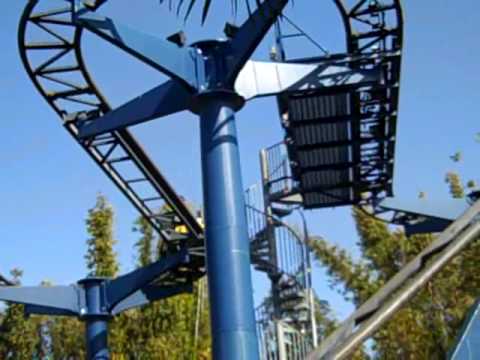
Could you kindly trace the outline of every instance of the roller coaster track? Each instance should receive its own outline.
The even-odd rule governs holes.
[[[128,130],[115,131],[83,141],[78,138],[78,120],[87,119],[91,116],[108,113],[111,107],[90,76],[82,55],[82,29],[72,21],[72,1],[28,1],[20,22],[18,40],[21,57],[26,70],[37,89],[62,120],[64,127],[139,211],[148,220],[164,241],[166,249],[177,246],[185,239],[190,248],[200,251],[203,244],[203,229],[162,174],[146,154],[139,144]],[[188,229],[189,237],[183,237],[165,230],[165,222],[171,220],[163,216],[158,216],[158,212],[162,206],[168,206],[177,221]]]
[[[78,136],[78,121],[109,112],[111,107],[94,82],[87,69],[82,53],[82,29],[72,21],[73,1],[34,1],[27,3],[19,25],[18,41],[21,58],[28,74],[37,89],[61,119],[65,128],[70,134],[146,219],[161,237],[163,254],[174,253],[186,246],[190,254],[190,262],[165,274],[154,282],[167,286],[174,286],[190,283],[205,275],[205,267],[203,229],[182,200],[128,130],[119,130],[93,137],[87,140],[80,140]],[[174,231],[176,225],[182,225],[188,230],[188,234],[180,234]],[[169,209],[169,213],[160,215],[160,210]]]

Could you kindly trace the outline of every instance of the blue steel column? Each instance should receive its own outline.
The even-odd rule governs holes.
[[[220,92],[215,95],[204,95],[201,99],[200,121],[204,201],[205,207],[207,264],[209,291],[212,312],[211,317],[213,344],[213,359],[218,360],[255,360],[259,358],[255,322],[251,276],[249,245],[247,230],[246,215],[235,121],[235,105],[229,94]]]
[[[88,315],[86,317],[86,337],[87,359],[90,360],[106,360],[110,359],[108,348],[108,317],[102,309],[102,305],[101,303],[103,287],[101,286],[103,279],[89,278],[80,282],[84,287],[86,294],[86,303],[87,309],[85,309]]]

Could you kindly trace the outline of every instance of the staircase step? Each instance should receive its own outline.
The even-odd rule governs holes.
[[[283,208],[273,207],[272,205],[271,209],[273,214],[281,218],[290,215],[293,211],[293,209],[289,208]]]

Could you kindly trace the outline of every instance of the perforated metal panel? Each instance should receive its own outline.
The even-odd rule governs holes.
[[[293,94],[286,94],[279,97],[279,104],[283,125],[286,131],[286,141],[293,178],[299,183],[298,190],[302,195],[305,208],[315,208],[355,204],[361,201],[363,192],[390,192],[393,169],[393,144],[396,124],[383,103],[386,102],[385,90],[381,91],[374,86],[357,88],[334,87],[317,91],[310,90]]]

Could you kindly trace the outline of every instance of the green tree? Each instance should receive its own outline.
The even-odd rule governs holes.
[[[396,314],[374,337],[374,357],[380,359],[443,359],[451,345],[466,312],[473,302],[480,288],[480,276],[475,266],[480,260],[480,244],[477,240],[430,281],[427,286],[414,297],[410,303]],[[390,229],[387,224],[373,218],[360,209],[354,208],[353,213],[359,236],[358,246],[361,252],[361,260],[356,260],[346,251],[321,239],[312,239],[312,246],[317,259],[327,270],[330,276],[330,285],[338,290],[348,300],[359,306],[371,296],[408,262],[435,239],[432,235],[418,235],[407,238],[403,231]],[[463,194],[455,181],[450,182],[452,195],[458,197]]]
[[[53,359],[58,360],[69,360],[84,359],[86,355],[85,346],[85,327],[84,323],[75,318],[67,317],[55,317],[52,321],[50,333],[52,338],[52,345]]]
[[[87,263],[87,268],[89,271],[89,276],[108,277],[114,277],[117,275],[119,268],[116,257],[117,255],[114,250],[115,241],[113,233],[114,212],[112,207],[104,196],[100,194],[98,194],[95,207],[89,210],[86,222],[87,227],[87,231],[90,237],[87,241],[87,253],[85,256]]]
[[[0,359],[32,359],[35,354],[39,344],[39,338],[37,334],[35,322],[31,319],[26,319],[24,315],[24,306],[17,304],[8,304],[4,314],[0,328]],[[22,270],[14,269],[11,274],[16,284],[19,285],[22,274]]]
[[[117,259],[117,255],[114,249],[116,242],[113,229],[114,221],[114,209],[103,195],[99,194],[97,197],[95,206],[88,211],[88,216],[86,222],[89,237],[87,241],[87,253],[85,256],[89,272],[89,276],[113,278],[118,274],[119,266]],[[124,316],[120,315],[111,320],[109,324],[109,343],[112,355],[112,358],[121,358],[125,352],[126,340],[126,327]]]
[[[460,177],[458,173],[451,171],[446,174],[445,182],[449,185],[450,191],[451,194],[453,198],[463,198],[465,195],[464,189],[461,178]]]

